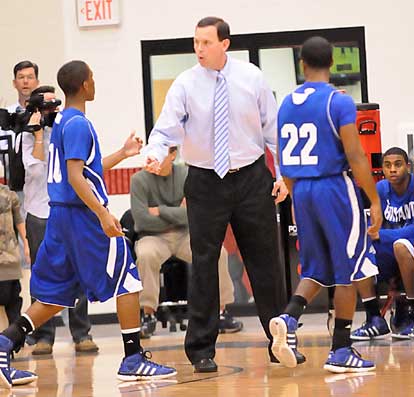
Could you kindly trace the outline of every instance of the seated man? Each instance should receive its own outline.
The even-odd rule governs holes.
[[[187,166],[173,164],[177,154],[177,147],[172,147],[159,175],[153,174],[143,170],[133,176],[131,182],[131,211],[134,219],[135,229],[139,236],[139,240],[135,243],[135,249],[137,256],[137,263],[144,288],[140,296],[140,302],[144,312],[144,317],[141,329],[141,336],[149,338],[154,332],[156,324],[155,312],[158,306],[159,293],[160,289],[159,274],[162,264],[172,256],[189,263],[193,262],[190,246],[190,240],[184,194],[184,184],[187,174]],[[228,271],[227,252],[222,248],[218,264],[220,296],[220,315],[219,332],[239,332],[244,327],[242,323],[234,320],[225,309],[225,305],[232,303],[234,299],[234,287]]]
[[[413,331],[414,321],[413,313],[414,309],[414,181],[410,169],[407,153],[398,147],[392,147],[383,154],[382,166],[385,179],[377,182],[377,190],[380,197],[383,211],[383,226],[376,235],[371,236],[376,253],[376,259],[379,272],[378,281],[390,281],[400,274],[406,293],[406,299],[402,296],[396,301],[397,309],[391,325],[393,332],[392,337],[400,339],[409,339]],[[385,319],[380,315],[378,299],[375,292],[374,279],[370,277],[359,290],[366,312],[367,318],[365,324],[353,332],[351,336],[352,340],[361,340],[378,339],[388,336],[390,331]]]

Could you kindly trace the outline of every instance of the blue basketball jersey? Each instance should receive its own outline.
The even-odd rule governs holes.
[[[107,205],[108,201],[108,197],[103,176],[102,158],[97,135],[91,123],[80,110],[72,108],[66,108],[56,116],[51,136],[51,140],[49,149],[48,192],[50,199],[50,205],[58,204],[61,205],[85,205],[82,200],[78,197],[68,180],[66,161],[72,159],[84,160],[83,174],[96,197],[102,205]]]
[[[311,178],[338,175],[350,168],[347,161],[339,134],[340,127],[356,122],[356,109],[352,98],[335,90],[330,84],[322,82],[306,82],[285,98],[278,112],[278,146],[281,175],[291,178]]]
[[[398,241],[406,246],[410,252],[414,251],[414,179],[411,174],[407,190],[403,195],[399,196],[393,189],[389,181],[385,179],[378,182],[376,186],[381,202],[383,213],[383,223],[379,233],[380,239],[373,242],[376,252],[376,256],[377,262],[380,272],[378,279],[387,281],[392,277],[399,274],[399,267],[394,255],[394,243]]]
[[[400,196],[394,191],[389,181],[385,179],[376,184],[378,194],[379,194],[383,211],[383,223],[380,232],[380,244],[392,243],[400,238],[405,238],[414,239],[414,183],[413,176],[410,174],[410,181],[406,192]]]

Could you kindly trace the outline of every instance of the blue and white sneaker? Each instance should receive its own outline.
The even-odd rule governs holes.
[[[10,389],[14,385],[23,385],[28,384],[38,379],[38,377],[36,374],[29,371],[20,370],[10,367],[10,358],[11,352],[13,348],[13,343],[10,339],[3,335],[0,335],[0,385]]]
[[[330,352],[327,360],[324,366],[324,369],[334,373],[357,372],[361,372],[372,371],[376,369],[375,365],[372,361],[364,360],[356,349],[352,347],[344,347]]]
[[[296,367],[298,363],[296,356],[295,351],[291,346],[292,345],[291,340],[288,340],[288,334],[293,335],[298,327],[297,320],[287,314],[283,314],[279,316],[272,318],[269,323],[269,328],[273,338],[273,343],[271,348],[272,352],[281,364],[287,367],[292,368]],[[296,345],[296,339],[295,341],[295,347]]]
[[[34,373],[29,371],[23,370],[19,370],[12,367],[10,367],[10,376],[12,381],[12,385],[14,386],[19,385],[25,385],[33,382],[38,379],[38,376]]]
[[[351,339],[357,341],[362,341],[379,339],[383,339],[389,336],[391,332],[386,321],[383,317],[379,316],[373,316],[369,322],[365,322],[361,327],[355,330],[351,334]]]
[[[12,386],[11,370],[10,365],[10,354],[13,348],[13,342],[8,338],[4,335],[0,335],[0,385],[6,388],[11,388]]]
[[[161,365],[148,360],[151,358],[151,353],[147,351],[142,351],[131,356],[125,357],[122,362],[118,371],[117,378],[122,381],[151,380],[168,378],[176,375],[177,371],[173,368]]]
[[[287,343],[289,347],[293,350],[296,357],[297,365],[302,364],[306,362],[306,358],[297,348],[297,337],[296,333],[287,333]],[[279,360],[273,355],[275,354],[270,354],[270,361],[272,364],[281,365]]]
[[[414,324],[412,321],[408,321],[410,322],[404,324],[399,327],[394,327],[392,334],[392,338],[395,339],[404,340],[408,340],[414,337]]]

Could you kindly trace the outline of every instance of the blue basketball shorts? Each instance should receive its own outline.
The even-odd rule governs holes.
[[[379,272],[377,277],[378,281],[384,281],[388,282],[392,277],[399,275],[399,267],[394,254],[394,244],[400,243],[404,245],[414,258],[414,238],[401,238],[391,243],[386,243],[379,241],[374,241],[373,244],[376,251],[375,257]]]
[[[351,178],[345,174],[321,178],[298,179],[294,184],[293,191],[294,208],[300,246],[299,253],[302,268],[302,278],[308,278],[324,286],[343,285],[349,285],[354,281],[361,280],[378,274],[378,270],[375,264],[375,251],[369,238],[366,233],[367,221],[364,213],[360,194]]]
[[[47,225],[44,239],[39,249],[32,271],[30,286],[32,296],[41,302],[69,307],[74,307],[80,290],[84,291],[91,303],[97,301],[103,302],[115,296],[142,291],[142,284],[139,278],[138,271],[125,240],[123,237],[110,238],[105,235],[98,219],[94,213],[85,207],[63,206],[52,206]]]

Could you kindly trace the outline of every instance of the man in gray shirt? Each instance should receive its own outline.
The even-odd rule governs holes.
[[[184,184],[188,170],[184,164],[173,164],[177,154],[177,147],[171,147],[159,175],[152,174],[144,170],[137,173],[132,177],[131,188],[131,209],[136,231],[140,237],[135,246],[137,257],[137,263],[144,289],[140,295],[140,303],[144,310],[144,317],[141,328],[141,337],[149,337],[155,332],[156,319],[154,314],[158,306],[160,287],[160,271],[162,264],[172,256],[189,263],[192,262],[186,205],[184,195]],[[219,329],[221,333],[241,331],[243,324],[233,319],[225,309],[226,305],[234,302],[234,287],[228,271],[228,254],[222,246],[218,263],[219,273],[220,305],[220,316]]]

